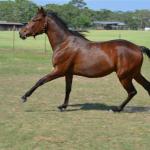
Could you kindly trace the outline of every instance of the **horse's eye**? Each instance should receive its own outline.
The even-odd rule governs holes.
[[[34,22],[39,21],[42,19],[40,18],[36,18],[31,20]]]

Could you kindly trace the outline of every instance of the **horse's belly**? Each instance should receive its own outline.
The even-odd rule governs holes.
[[[74,69],[73,67],[74,74],[83,76],[92,77],[101,77],[106,75],[110,73],[114,70],[114,64],[112,60],[108,54],[104,52],[99,50],[100,49],[92,49],[92,50],[80,52],[78,56],[76,58],[74,62]]]
[[[79,64],[74,67],[73,73],[76,75],[84,76],[89,77],[101,77],[106,75],[109,74],[114,71],[114,68],[110,65],[106,63],[106,64],[97,63],[95,64],[91,64],[93,63],[88,64],[84,63],[85,64]]]

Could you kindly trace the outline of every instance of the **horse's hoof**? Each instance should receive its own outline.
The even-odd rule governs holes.
[[[25,103],[27,101],[27,97],[25,95],[21,97],[23,103]]]
[[[58,105],[58,109],[62,112],[66,110],[67,106],[63,105],[59,106]]]
[[[119,107],[113,107],[112,110],[114,112],[121,112],[123,110]]]

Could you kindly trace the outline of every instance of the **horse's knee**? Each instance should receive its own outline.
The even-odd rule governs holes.
[[[137,92],[135,89],[133,91],[129,93],[129,95],[134,96],[138,93]]]
[[[133,90],[128,93],[128,97],[131,98],[133,98],[137,93],[136,89]]]
[[[40,79],[36,84],[36,86],[40,86],[44,84],[45,80],[44,79]]]

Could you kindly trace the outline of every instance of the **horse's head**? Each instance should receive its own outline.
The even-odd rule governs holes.
[[[35,17],[32,18],[31,21],[29,21],[27,25],[26,25],[20,30],[19,35],[20,33],[20,38],[25,39],[28,37],[32,36],[36,37],[35,36],[46,32],[47,24],[47,19],[45,10],[41,7],[42,8],[38,8],[38,11]]]

